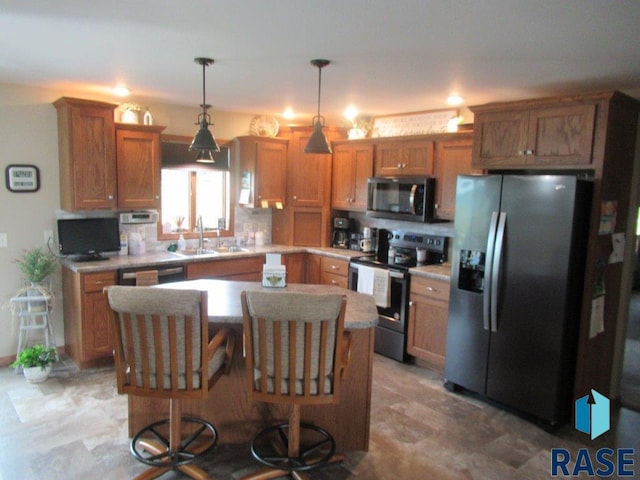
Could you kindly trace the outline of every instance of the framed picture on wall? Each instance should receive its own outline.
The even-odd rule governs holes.
[[[6,186],[9,191],[16,192],[34,192],[38,190],[40,186],[39,170],[37,166],[33,165],[20,165],[15,164],[6,166],[5,173]]]

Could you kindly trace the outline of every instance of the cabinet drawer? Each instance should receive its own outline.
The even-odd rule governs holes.
[[[321,274],[321,284],[337,286],[343,288],[348,288],[348,280],[347,276],[344,276],[324,271]]]
[[[427,296],[431,298],[448,302],[449,298],[450,283],[444,281],[416,276],[412,276],[411,281],[411,293]]]
[[[344,260],[340,260],[328,257],[321,257],[321,271],[340,276],[348,277],[348,270],[349,262]]]
[[[102,291],[104,287],[116,284],[116,271],[107,271],[109,272],[104,272],[88,274],[83,275],[83,287],[85,292],[97,292]]]

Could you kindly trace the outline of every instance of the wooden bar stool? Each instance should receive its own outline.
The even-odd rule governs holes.
[[[242,478],[246,480],[253,479],[265,480],[289,474],[296,479],[309,478],[304,472],[344,459],[344,455],[335,453],[335,441],[329,432],[318,426],[301,423],[301,405],[316,405],[338,403],[341,381],[346,377],[350,348],[350,335],[344,331],[346,295],[322,295],[287,292],[244,291],[241,295],[243,314],[247,382],[250,399],[257,401],[290,406],[288,423],[269,427],[258,433],[251,445],[252,455],[266,467]]]
[[[151,467],[136,478],[141,479],[154,478],[170,470],[178,470],[194,479],[205,479],[210,477],[192,462],[208,453],[217,444],[218,434],[213,425],[203,420],[191,417],[183,417],[181,413],[181,400],[204,399],[221,374],[229,374],[234,348],[234,337],[231,329],[223,328],[209,342],[207,306],[207,293],[194,290],[178,290],[131,286],[115,286],[104,289],[111,309],[112,325],[115,336],[115,364],[118,393],[170,399],[170,418],[149,425],[136,434],[131,441],[131,452],[137,459]],[[183,426],[186,434],[183,438]]]

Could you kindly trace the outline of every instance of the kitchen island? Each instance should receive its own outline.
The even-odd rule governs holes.
[[[208,314],[210,323],[215,328],[230,326],[236,334],[236,346],[231,373],[222,377],[211,390],[207,400],[182,401],[183,414],[202,418],[214,424],[219,432],[221,444],[248,444],[258,432],[267,426],[286,421],[289,411],[284,407],[249,400],[242,348],[242,317],[240,295],[243,290],[268,290],[276,294],[280,291],[288,291],[314,293],[338,293],[347,295],[347,306],[345,316],[345,329],[352,333],[352,346],[348,376],[344,381],[339,401],[337,405],[302,406],[302,421],[312,423],[329,430],[336,440],[339,451],[368,451],[371,401],[374,335],[378,314],[373,297],[337,287],[322,285],[291,284],[284,288],[263,288],[259,282],[250,282],[215,280],[197,280],[163,284],[159,288],[195,289],[208,292]],[[128,396],[129,436],[133,435],[143,427],[155,421],[168,417],[169,402],[165,400]]]

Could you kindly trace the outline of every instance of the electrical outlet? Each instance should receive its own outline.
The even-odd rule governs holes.
[[[44,241],[45,245],[48,245],[50,240],[53,240],[53,231],[51,230],[44,230]]]
[[[0,233],[0,248],[6,248],[8,245],[7,234],[5,233]]]

